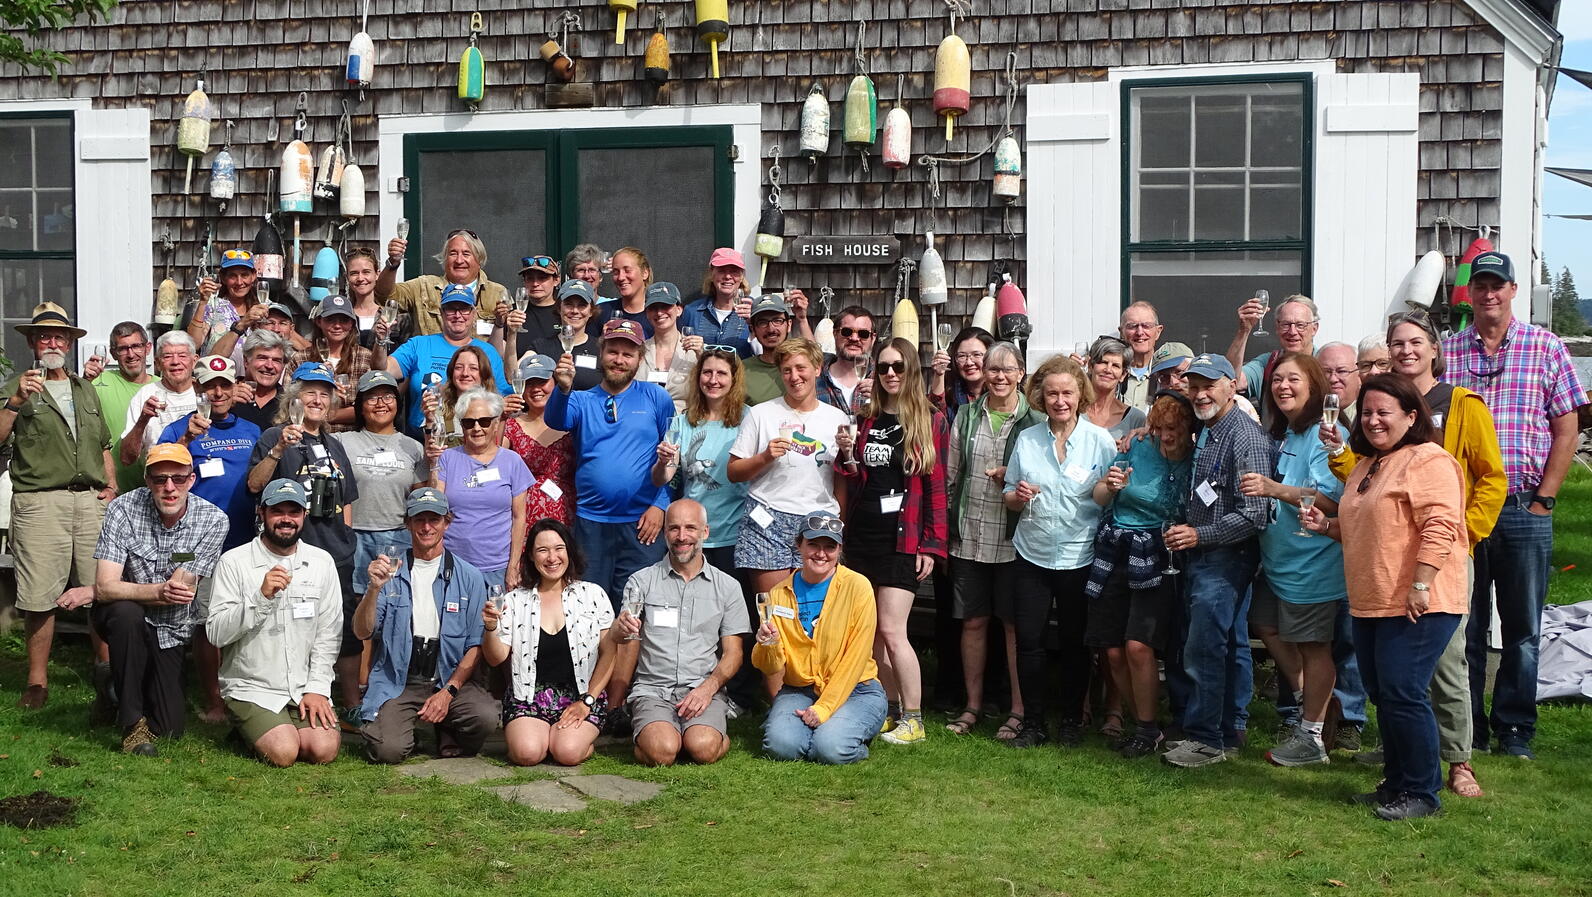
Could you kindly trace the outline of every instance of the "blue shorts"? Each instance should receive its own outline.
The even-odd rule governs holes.
[[[780,512],[764,506],[764,510],[773,518],[771,526],[760,527],[750,516],[743,519],[739,540],[735,549],[736,568],[748,570],[785,570],[798,568],[802,564],[795,545],[805,515]]]

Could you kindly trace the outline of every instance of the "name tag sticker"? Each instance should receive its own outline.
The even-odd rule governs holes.
[[[582,368],[594,370],[597,368],[597,357],[589,355],[576,355],[574,358],[574,363],[577,368]]]
[[[372,457],[372,463],[376,465],[385,466],[397,463],[397,457],[396,453],[390,450],[381,450],[374,453]]]
[[[1434,427],[1441,429],[1443,425],[1444,414],[1440,412],[1434,412],[1431,416],[1431,420]]]
[[[648,382],[660,384],[667,384],[669,381],[669,373],[666,371],[655,371],[648,374],[647,378]]]
[[[1081,485],[1085,484],[1089,475],[1090,471],[1077,464],[1069,464],[1063,474],[1070,480]]]
[[[304,600],[296,602],[292,605],[292,615],[293,619],[309,619],[314,617],[315,613],[315,605],[313,601]]]
[[[766,528],[772,525],[774,521],[773,517],[767,509],[760,505],[756,505],[749,513],[749,518],[755,523],[762,527]]]
[[[327,455],[324,445],[316,444],[310,446],[311,453],[314,458],[318,460],[324,459]]]
[[[901,510],[905,496],[904,493],[896,493],[881,497],[880,501],[881,513],[888,514],[897,513]]]
[[[494,323],[490,321],[477,320],[476,324],[476,328],[478,336],[490,336],[494,327]]]
[[[215,458],[210,458],[200,462],[198,470],[200,478],[210,478],[223,475],[225,471],[223,462],[219,459]]]
[[[1207,506],[1213,505],[1217,499],[1217,493],[1209,481],[1205,481],[1198,486],[1195,491],[1198,498]]]
[[[476,472],[475,477],[475,481],[478,485],[486,483],[499,481],[501,478],[501,474],[499,470],[495,468],[486,468]]]
[[[653,607],[646,610],[647,623],[655,626],[669,628],[677,628],[679,624],[679,607]]]
[[[539,482],[538,488],[548,496],[554,500],[560,500],[564,494],[564,490],[556,482],[549,478],[545,478]]]
[[[460,604],[456,601],[449,601],[445,603],[445,613],[458,613],[460,610]]]
[[[795,610],[789,607],[776,605],[770,608],[771,612],[774,616],[789,619],[796,619],[797,615]]]

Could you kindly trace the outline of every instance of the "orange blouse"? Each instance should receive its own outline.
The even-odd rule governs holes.
[[[1348,478],[1339,511],[1351,615],[1358,617],[1402,616],[1418,563],[1429,564],[1440,571],[1431,584],[1429,612],[1468,613],[1466,558],[1468,553],[1462,479],[1457,461],[1437,443],[1408,445],[1382,457],[1361,457]]]

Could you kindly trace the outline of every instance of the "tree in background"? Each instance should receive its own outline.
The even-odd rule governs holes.
[[[106,17],[116,4],[116,0],[4,0],[0,0],[0,21],[8,31],[0,32],[0,62],[16,63],[24,69],[40,69],[52,75],[56,74],[59,65],[68,61],[65,55],[55,50],[42,47],[29,48],[14,31],[24,32],[33,43],[45,32],[57,30],[72,24],[79,16],[86,15],[90,21]]]
[[[1589,328],[1580,311],[1580,301],[1572,274],[1566,266],[1553,284],[1552,297],[1552,330],[1560,336],[1581,336],[1587,334]]]

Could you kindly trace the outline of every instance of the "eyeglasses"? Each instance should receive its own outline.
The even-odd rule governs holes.
[[[862,341],[865,341],[873,337],[875,332],[870,329],[856,329],[849,327],[842,327],[839,329],[842,337],[847,338],[855,338]]]
[[[389,392],[385,392],[366,396],[362,400],[369,404],[387,404],[396,405],[398,401],[398,397],[394,394]]]
[[[161,474],[145,473],[146,483],[152,487],[162,486],[167,484],[178,485],[185,483],[193,476],[192,471],[181,474]]]
[[[484,429],[490,428],[497,419],[497,415],[477,418],[461,418],[460,422],[462,430],[469,430],[477,428]]]
[[[1367,474],[1365,478],[1361,480],[1356,490],[1357,494],[1364,494],[1368,489],[1372,480],[1380,470],[1380,466],[1382,462],[1382,458],[1378,457],[1374,462]]]
[[[609,423],[617,423],[617,400],[615,396],[608,396],[604,401],[603,407],[605,416]]]
[[[900,375],[905,373],[906,366],[904,361],[894,361],[892,362],[881,362],[877,364],[876,369],[879,374],[884,374],[891,373]]]
[[[989,366],[984,369],[986,374],[1013,375],[1017,374],[1021,372],[1021,368],[1014,366]]]
[[[953,358],[957,363],[980,362],[986,357],[986,353],[957,353]]]
[[[238,249],[231,249],[223,251],[222,255],[225,260],[252,260],[253,256],[250,251]]]
[[[146,341],[142,341],[136,343],[118,346],[113,346],[111,349],[112,354],[118,355],[147,347],[150,344]]]
[[[1506,338],[1501,343],[1496,354],[1492,356],[1496,361],[1496,367],[1488,364],[1485,349],[1478,336],[1477,343],[1480,350],[1477,354],[1484,363],[1484,370],[1478,371],[1473,366],[1469,366],[1469,372],[1474,376],[1485,380],[1500,376],[1504,372],[1505,360],[1504,354],[1509,347],[1511,340]]]
[[[556,267],[555,261],[550,256],[543,255],[539,256],[522,257],[522,268],[531,268]],[[529,273],[537,273],[535,272],[526,272]]]
[[[1330,379],[1346,379],[1357,372],[1357,368],[1353,367],[1347,367],[1343,368],[1324,368],[1323,373]]]
[[[839,536],[843,533],[844,523],[837,517],[819,514],[813,514],[806,517],[803,522],[803,530],[817,530],[830,533]]]
[[[1304,322],[1277,322],[1275,325],[1279,331],[1296,332],[1301,332],[1314,325],[1318,322],[1312,321],[1306,321]]]
[[[1385,373],[1391,370],[1391,360],[1380,360],[1382,361],[1362,362],[1357,363],[1356,370],[1362,374],[1374,371],[1381,373]]]
[[[1150,331],[1160,327],[1160,323],[1133,323],[1121,325],[1124,331]]]

